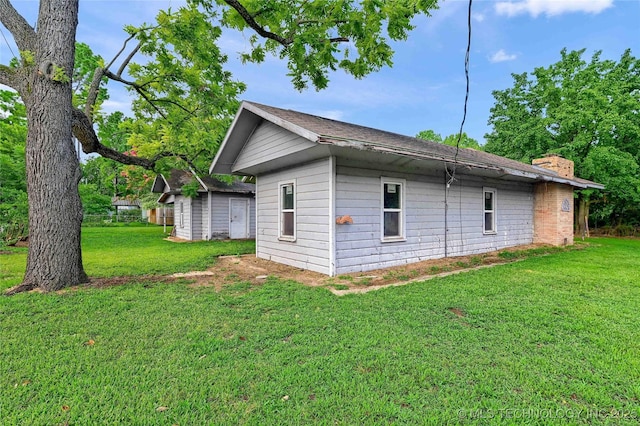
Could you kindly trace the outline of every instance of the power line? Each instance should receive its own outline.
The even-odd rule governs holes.
[[[471,16],[472,8],[472,4],[473,0],[469,0],[468,7],[467,24],[468,34],[464,65],[466,84],[465,97],[463,109],[463,117],[461,121],[458,137],[456,144],[456,150],[453,165],[453,169],[450,174],[447,168],[447,173],[450,178],[448,183],[448,187],[455,179],[455,175],[457,162],[463,130],[464,125],[466,121],[468,103],[470,88],[469,68],[470,58],[470,53],[472,34],[472,14]]]
[[[16,56],[11,47],[3,31],[2,32],[2,28],[0,28],[0,33],[1,33],[4,40],[11,53],[13,56],[13,58],[16,58]]]
[[[468,102],[470,87],[469,70],[470,52],[472,33],[471,22],[472,0],[469,0],[468,7],[467,26],[468,32],[467,45],[464,64],[466,84],[465,97],[463,111],[463,117],[460,126],[452,169],[451,172],[445,162],[445,183],[444,206],[445,210],[444,219],[445,223],[444,244],[444,253],[447,258],[449,254],[448,247],[448,223],[449,201],[449,190],[451,185],[455,180],[457,162],[463,130],[466,119]],[[459,205],[459,214],[458,218],[461,223],[462,219],[462,187],[460,184],[458,201]],[[464,239],[461,230],[460,235],[460,246],[459,250],[463,251]]]

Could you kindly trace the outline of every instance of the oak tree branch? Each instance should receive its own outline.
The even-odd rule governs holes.
[[[237,0],[224,0],[226,4],[227,4],[237,11],[245,22],[262,37],[270,39],[275,41],[286,47],[292,43],[292,40],[283,37],[267,30],[262,26],[256,22],[254,18],[242,4]]]
[[[15,73],[16,74],[15,70],[7,66],[0,64],[0,83],[13,88],[16,89]]]
[[[72,130],[74,135],[82,145],[83,152],[88,153],[97,153],[106,158],[114,160],[123,164],[140,166],[147,169],[152,169],[155,165],[155,161],[144,158],[126,155],[104,145],[100,142],[89,119],[81,110],[74,108],[73,111]]]
[[[36,34],[35,31],[21,15],[19,14],[8,0],[0,0],[0,23],[6,27],[13,36],[17,46],[22,51],[35,51]]]
[[[85,106],[85,115],[90,119],[88,120],[93,121],[93,109],[97,100],[98,95],[101,81],[104,75],[104,69],[98,66],[95,71],[88,91],[87,98]]]
[[[124,70],[141,47],[141,43],[139,42],[129,55],[125,59],[122,63],[118,70],[116,74],[120,77],[124,71]]]

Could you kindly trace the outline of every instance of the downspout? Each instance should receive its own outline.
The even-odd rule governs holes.
[[[259,186],[259,179],[257,174],[255,177],[255,184],[254,201],[255,205],[254,209],[255,219],[255,247],[256,245],[255,253],[256,257],[260,257],[259,254],[260,250],[259,229],[259,189],[258,184]]]
[[[331,277],[335,276],[336,262],[336,225],[335,202],[335,191],[336,171],[335,156],[329,156],[329,202],[328,204],[329,212],[329,276]]]
[[[207,191],[207,236],[206,240],[211,240],[212,238],[212,195],[211,191]]]
[[[444,257],[447,258],[448,256],[448,194],[449,190],[448,175],[446,168],[446,164],[445,163],[444,182],[444,188],[445,192],[444,201]]]
[[[189,197],[186,198],[189,200],[189,240],[193,240],[193,209],[194,211],[193,204],[193,198]]]

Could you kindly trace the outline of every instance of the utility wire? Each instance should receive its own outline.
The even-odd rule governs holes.
[[[457,162],[464,125],[466,121],[468,101],[469,97],[470,87],[469,71],[470,53],[472,33],[472,27],[471,23],[472,17],[471,13],[472,11],[472,4],[473,0],[469,0],[468,7],[467,25],[468,31],[467,45],[464,64],[466,84],[465,97],[463,111],[463,117],[460,126],[458,137],[456,144],[456,150],[454,158],[453,167],[451,174],[447,168],[447,173],[449,176],[448,187],[455,179],[455,175]]]
[[[449,189],[451,185],[456,179],[456,170],[457,162],[463,130],[467,114],[467,108],[470,88],[469,69],[470,54],[472,31],[471,22],[472,0],[469,0],[468,6],[467,25],[468,32],[467,45],[464,64],[466,84],[465,97],[463,111],[463,115],[456,143],[456,150],[451,172],[445,162],[445,194],[444,203],[445,210],[444,219],[445,223],[444,244],[444,253],[447,258],[449,254],[448,229],[449,195]],[[462,185],[459,188],[459,215],[458,220],[462,222]],[[460,246],[459,250],[463,252],[464,238],[460,230]]]
[[[0,28],[0,33],[1,33],[4,40],[11,53],[14,56],[12,57],[17,59],[15,54],[12,49],[10,44],[9,44],[7,39],[3,31],[2,32],[2,28]]]

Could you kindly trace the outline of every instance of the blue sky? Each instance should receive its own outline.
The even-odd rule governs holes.
[[[421,130],[432,129],[444,136],[457,132],[462,118],[465,87],[464,62],[467,34],[467,0],[450,0],[442,2],[439,10],[434,11],[431,17],[418,17],[414,23],[416,27],[407,41],[395,45],[396,51],[393,68],[385,69],[362,80],[356,80],[340,71],[332,74],[329,87],[319,93],[312,89],[302,92],[294,90],[286,75],[286,63],[276,58],[268,58],[264,64],[240,64],[237,53],[247,48],[249,33],[226,32],[221,39],[221,46],[229,56],[228,68],[237,79],[249,86],[242,98],[284,108],[288,108],[408,135],[414,135]],[[521,0],[485,1],[475,0],[473,4],[470,78],[471,82],[467,121],[464,129],[470,136],[482,142],[488,129],[487,122],[493,101],[491,91],[509,88],[512,83],[511,73],[531,72],[535,67],[550,65],[560,59],[560,50],[565,47],[570,50],[586,48],[585,58],[589,59],[595,50],[602,50],[604,58],[617,59],[629,47],[636,58],[640,53],[640,0]],[[181,1],[125,1],[96,0],[80,2],[80,18],[77,40],[89,44],[95,52],[110,60],[120,48],[126,36],[122,29],[124,25],[151,22],[159,9],[180,6]],[[109,83],[111,99],[104,105],[107,111],[119,110],[128,112],[130,102],[127,93],[115,83]],[[38,1],[14,0],[13,5],[30,22],[34,24],[38,6]],[[0,34],[0,63],[7,63],[12,55]],[[7,30],[0,26],[5,36],[11,40]]]

